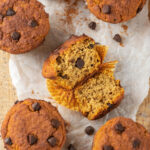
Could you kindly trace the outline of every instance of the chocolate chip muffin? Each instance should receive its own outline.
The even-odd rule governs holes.
[[[27,99],[27,100],[20,102],[19,102],[13,106],[7,114],[4,121],[3,121],[1,129],[1,134],[4,141],[5,148],[8,150],[61,150],[61,149],[64,144],[66,137],[66,132],[65,128],[64,121],[58,112],[57,109],[47,102],[39,100]]]
[[[36,0],[1,0],[0,3],[0,49],[1,49],[10,53],[14,54],[18,54],[27,52],[37,47],[44,41],[45,37],[48,33],[50,28],[49,21],[49,17],[47,13],[45,12],[44,7],[41,3]]]
[[[86,0],[87,2],[88,7],[91,12],[98,18],[104,21],[112,23],[118,23],[130,20],[131,19],[137,15],[142,9],[146,1],[147,0],[108,0]]]
[[[130,119],[122,117],[118,117],[116,118],[112,118],[114,119],[110,120],[98,130],[94,138],[92,150],[149,150],[150,144],[150,135],[143,126],[135,122]]]

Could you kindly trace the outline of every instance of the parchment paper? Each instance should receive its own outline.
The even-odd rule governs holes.
[[[65,120],[70,123],[68,130],[66,146],[65,144],[64,148],[65,150],[69,143],[73,143],[77,150],[90,150],[92,145],[93,136],[87,136],[84,132],[85,127],[89,125],[94,126],[96,130],[102,125],[109,119],[113,117],[120,116],[130,117],[135,120],[135,115],[138,107],[147,94],[148,90],[148,84],[150,73],[150,24],[148,20],[148,15],[147,4],[144,8],[141,13],[137,15],[134,19],[122,24],[112,24],[106,23],[97,19],[92,15],[86,7],[84,2],[80,0],[72,0],[72,2],[60,0],[39,0],[47,7],[45,7],[50,16],[51,29],[44,43],[39,47],[35,50],[26,54],[18,55],[11,55],[10,64],[10,72],[13,84],[16,88],[19,100],[22,100],[26,98],[34,98],[47,100],[52,101],[54,105],[56,105],[54,101],[50,99],[50,96],[46,87],[45,80],[41,74],[42,66],[45,59],[49,56],[50,52],[56,48],[61,44],[72,34],[80,35],[84,33],[94,38],[96,42],[109,46],[109,50],[105,61],[119,60],[119,64],[117,66],[115,74],[116,78],[121,80],[121,84],[125,89],[125,97],[120,106],[101,119],[94,121],[89,121],[80,114],[81,113],[71,111],[61,106],[57,105],[59,111]],[[119,33],[123,38],[123,46],[121,46],[112,39],[115,33]],[[92,21],[95,21],[97,24],[96,32],[88,28],[88,24]],[[120,26],[127,25],[128,27],[127,32]]]

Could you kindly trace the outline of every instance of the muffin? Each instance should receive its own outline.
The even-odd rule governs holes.
[[[66,58],[61,54],[61,60],[62,64],[64,64],[64,60],[66,65],[64,65],[62,65],[61,70],[63,70],[63,77],[65,74],[68,78],[63,79],[58,78],[56,72],[61,69],[55,68],[56,63],[56,59],[60,56],[59,50],[57,50],[57,54],[53,53],[49,57],[44,64],[43,70],[43,74],[47,79],[47,86],[50,93],[53,99],[57,101],[60,104],[72,110],[79,111],[90,120],[97,119],[104,116],[108,112],[112,110],[113,108],[117,107],[123,98],[124,94],[124,90],[121,86],[119,80],[115,80],[113,73],[117,61],[110,62],[106,63],[103,63],[108,47],[94,44],[93,49],[88,49],[84,45],[81,51],[81,47],[74,49],[70,52],[67,51],[67,55],[69,53],[71,54]],[[75,55],[80,53],[80,57],[85,62],[82,68],[73,69],[76,68],[76,63],[79,57]],[[75,37],[77,41],[82,38],[91,39],[84,35],[85,36]],[[84,39],[80,44],[81,45],[86,44]],[[74,59],[74,62],[70,63],[69,58]],[[100,63],[97,61],[99,57]],[[73,40],[74,36],[70,39]],[[84,70],[88,70],[85,73]],[[92,54],[96,54],[96,56]],[[53,56],[58,55],[55,57]]]
[[[0,3],[0,49],[13,54],[18,54],[27,52],[39,46],[44,41],[45,37],[48,33],[50,28],[49,19],[49,15],[45,12],[44,7],[41,3],[36,0],[1,0]]]
[[[102,20],[106,22],[115,23],[113,24],[118,23],[130,20],[131,19],[137,15],[142,9],[144,5],[146,2],[146,0],[112,0],[86,0],[89,9],[97,18]]]
[[[112,118],[114,119],[110,120],[98,130],[94,138],[92,150],[149,150],[150,144],[150,135],[143,126],[135,122],[130,119],[122,117],[118,117],[116,118]]]
[[[51,105],[50,103],[40,100],[39,100],[28,99],[23,101],[19,102],[13,106],[7,114],[2,124],[1,130],[1,134],[4,141],[5,148],[8,150],[38,150],[36,149],[43,150],[61,150],[61,149],[65,142],[66,136],[65,124],[64,121],[58,112],[56,108]]]

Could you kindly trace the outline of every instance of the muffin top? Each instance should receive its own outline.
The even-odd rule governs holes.
[[[66,137],[66,132],[65,128],[64,121],[58,112],[57,109],[47,102],[39,100],[27,99],[27,100],[20,102],[19,102],[13,106],[7,114],[4,121],[3,122],[1,129],[2,138],[3,138],[6,149],[11,150],[38,150],[36,149],[43,150],[60,150],[62,147],[65,141]]]
[[[41,3],[36,0],[1,0],[0,3],[0,49],[1,49],[8,52],[13,54],[17,54],[24,53],[33,49],[40,45],[43,41],[45,37],[48,33],[50,27],[49,22],[49,17],[47,13],[45,12],[44,7]]]
[[[93,145],[93,150],[149,150],[150,144],[150,135],[143,126],[137,123],[136,123],[130,119],[129,119],[122,117],[118,117],[111,120],[110,120],[103,126],[99,129],[94,138]]]

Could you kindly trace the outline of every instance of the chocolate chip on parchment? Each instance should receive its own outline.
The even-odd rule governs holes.
[[[92,126],[88,126],[87,128],[86,126],[85,133],[88,135],[92,135],[94,132],[95,131],[93,127]]]
[[[90,29],[95,30],[96,28],[96,23],[92,21],[92,22],[89,23],[88,26]]]
[[[55,147],[56,146],[58,141],[57,140],[55,137],[51,136],[52,137],[49,137],[47,141],[48,141],[49,144],[53,147]]]
[[[140,143],[141,143],[139,139],[135,139],[132,144],[133,146],[133,148],[139,148],[140,147]]]
[[[57,128],[56,129],[60,126],[60,122],[56,119],[52,119],[51,122],[51,126],[52,124],[53,128]]]
[[[113,38],[115,41],[121,43],[122,41],[122,39],[120,35],[119,34],[115,34],[115,36]]]
[[[125,128],[120,122],[116,124],[115,127],[115,131],[120,134],[124,132],[125,130]]]
[[[102,13],[106,14],[110,14],[111,12],[111,6],[109,5],[103,5],[102,9]]]
[[[82,69],[85,63],[84,62],[81,58],[78,58],[75,64],[75,68],[76,67],[80,69]]]
[[[39,111],[41,108],[40,104],[37,102],[36,102],[32,104],[32,109],[35,111]]]
[[[7,16],[12,16],[16,14],[16,12],[11,8],[9,8],[6,13]]]
[[[29,144],[32,145],[36,144],[38,140],[36,136],[29,134],[31,135],[28,135],[27,139],[28,137],[28,140]]]
[[[10,137],[4,139],[4,143],[8,145],[12,145],[12,141]]]
[[[110,145],[104,145],[103,148],[103,150],[114,150],[114,148]]]
[[[29,26],[34,28],[34,27],[38,26],[38,22],[35,20],[30,20],[28,23]]]
[[[68,150],[76,150],[73,144],[71,144],[68,146]]]
[[[16,41],[20,41],[19,40],[21,36],[20,33],[15,31],[15,33],[14,31],[11,35],[11,38]]]

